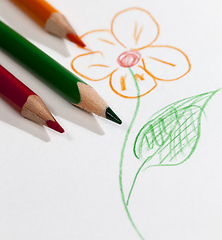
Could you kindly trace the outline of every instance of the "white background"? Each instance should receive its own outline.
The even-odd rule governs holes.
[[[140,239],[128,219],[122,202],[119,187],[119,165],[121,146],[135,107],[136,101],[123,99],[113,93],[108,85],[108,80],[98,82],[89,82],[123,120],[123,124],[119,126],[109,121],[85,112],[74,107],[33,76],[13,60],[1,52],[0,63],[39,95],[59,122],[67,132],[62,135],[49,129],[42,127],[23,118],[0,98],[0,240],[62,240],[85,239],[89,240],[120,239]],[[222,236],[222,191],[221,187],[222,173],[222,152],[221,148],[222,124],[222,91],[219,91],[209,102],[205,110],[207,118],[202,116],[201,137],[196,150],[189,160],[177,167],[152,168],[141,174],[133,193],[130,205],[131,216],[145,239],[160,240],[219,240]],[[180,80],[169,83],[159,82],[157,88],[141,100],[141,108],[146,108],[145,112],[139,114],[131,136],[135,136],[151,115],[168,104],[187,97],[222,88],[222,20],[221,16],[222,8],[221,1],[181,0],[143,0],[132,1],[84,0],[79,1],[63,0],[49,0],[51,4],[66,16],[79,35],[91,30],[100,29],[109,29],[112,18],[118,12],[132,6],[144,8],[152,14],[160,26],[160,34],[156,43],[176,46],[186,53],[190,60],[192,68],[190,72]],[[19,9],[8,0],[0,0],[0,19],[14,29],[71,71],[70,61],[83,51],[70,42],[49,35]],[[131,154],[132,137],[127,148],[126,159],[137,161]]]

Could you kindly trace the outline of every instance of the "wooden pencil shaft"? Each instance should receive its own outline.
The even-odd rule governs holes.
[[[36,95],[33,91],[26,86],[20,81],[16,78],[9,72],[4,68],[0,65],[0,93],[2,97],[5,100],[16,110],[20,113],[23,107],[23,106],[27,100],[27,98],[31,95]]]
[[[50,17],[47,21],[44,27],[46,31],[58,37],[63,38],[67,38],[67,34],[76,34],[76,33],[66,19],[61,13],[55,12],[53,13],[52,13]]]
[[[27,100],[22,109],[21,114],[24,117],[37,123],[41,125],[47,125],[46,123],[48,120],[53,121],[55,121],[53,117],[48,109],[40,97],[36,95],[30,95],[27,99]]]
[[[21,63],[28,69],[43,81],[51,87],[68,101],[74,104],[77,104],[81,101],[80,94],[77,84],[79,82],[85,83],[79,78],[70,72],[46,54],[32,44],[10,28],[0,21],[0,36],[5,36],[0,38],[0,47],[16,59]]]

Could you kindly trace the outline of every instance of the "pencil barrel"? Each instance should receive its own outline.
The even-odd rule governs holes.
[[[68,101],[77,105],[80,101],[80,94],[77,83],[81,82],[85,83],[79,78],[70,72],[50,57],[21,36],[10,28],[0,21],[0,47],[27,68],[31,72],[52,88],[58,93],[62,96]]]
[[[13,107],[16,111],[21,112],[21,110],[29,95],[35,95],[35,93],[33,92],[4,68],[0,65],[0,96]]]
[[[58,11],[54,8],[47,2],[43,0],[12,0],[12,2],[13,2],[18,6],[32,18],[37,22],[44,28],[45,25],[51,14]]]

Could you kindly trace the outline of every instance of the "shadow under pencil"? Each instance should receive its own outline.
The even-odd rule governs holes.
[[[51,141],[44,127],[33,122],[29,120],[24,118],[12,108],[5,102],[0,97],[0,106],[1,112],[0,117],[0,121],[4,122],[31,135],[32,135],[45,142],[49,142]]]
[[[69,103],[64,100],[59,96],[57,97],[62,99],[57,100],[56,103],[56,107],[54,107],[55,103],[50,103],[50,99],[46,100],[48,109],[57,117],[58,116],[74,124],[86,129],[99,135],[103,135],[105,134],[103,130],[98,123],[96,117],[91,113],[89,113]]]

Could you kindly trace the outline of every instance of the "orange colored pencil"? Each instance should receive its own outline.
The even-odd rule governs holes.
[[[48,32],[60,38],[65,38],[77,44],[82,47],[85,47],[85,45],[75,31],[68,22],[66,18],[57,10],[44,0],[11,0],[15,3],[31,17],[37,22]]]

